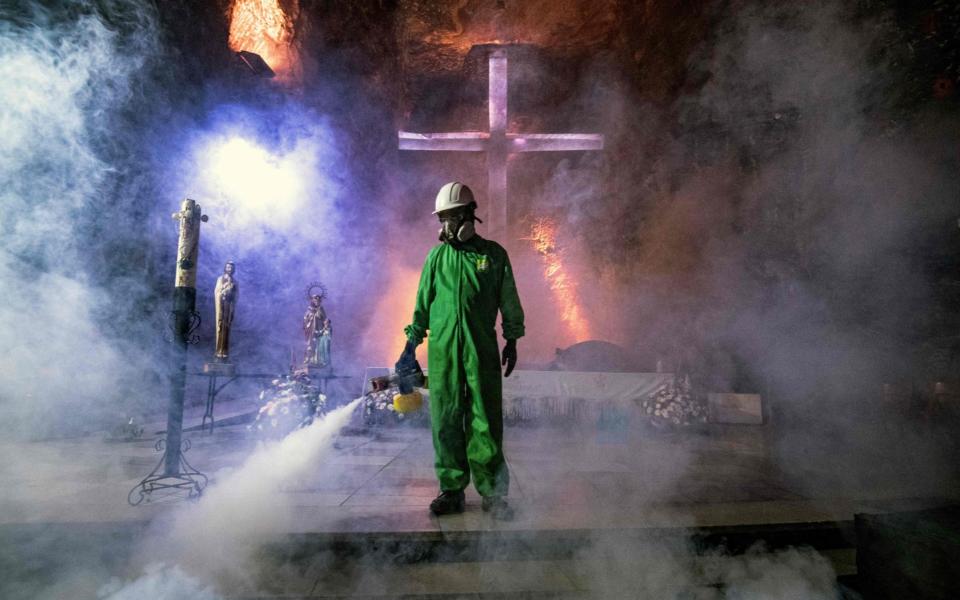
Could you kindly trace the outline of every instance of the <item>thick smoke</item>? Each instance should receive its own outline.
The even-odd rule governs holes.
[[[642,357],[664,357],[667,368],[690,374],[699,393],[726,391],[762,393],[773,425],[779,465],[798,488],[817,496],[840,493],[860,494],[885,480],[888,494],[921,489],[934,496],[952,486],[946,447],[903,422],[913,394],[929,394],[934,380],[948,376],[931,351],[944,335],[930,328],[943,306],[937,274],[921,256],[955,231],[955,200],[960,182],[953,140],[958,124],[930,101],[908,103],[901,93],[910,63],[892,15],[831,1],[798,8],[756,1],[713,16],[713,34],[689,56],[687,84],[669,107],[644,103],[603,56],[582,71],[581,94],[559,113],[568,120],[585,104],[602,107],[600,129],[608,138],[604,155],[557,162],[544,184],[528,183],[537,202],[530,212],[551,215],[561,224],[558,240],[569,249],[571,268],[582,273],[584,307],[597,328]],[[881,386],[886,382],[902,391],[893,403],[881,404]],[[531,315],[544,331],[550,315]],[[910,459],[896,447],[911,446]]]
[[[701,312],[700,346],[722,346],[733,363],[712,373],[712,384],[764,393],[780,433],[777,452],[780,466],[800,488],[817,496],[845,489],[857,495],[882,481],[887,494],[921,490],[934,495],[949,488],[950,478],[944,478],[945,450],[907,427],[898,427],[892,445],[889,433],[873,421],[901,421],[906,413],[906,397],[899,406],[881,406],[880,385],[892,381],[921,389],[930,383],[924,354],[914,341],[926,335],[924,319],[935,312],[935,278],[916,253],[952,226],[958,181],[954,152],[945,136],[924,126],[926,105],[911,111],[897,110],[901,100],[891,92],[904,77],[902,56],[888,45],[897,37],[888,14],[858,15],[841,3],[825,2],[810,11],[760,5],[747,8],[725,23],[724,34],[699,66],[711,74],[695,102],[681,103],[684,120],[719,124],[744,163],[734,193],[726,197],[724,234],[710,236],[703,250],[702,290],[713,306]],[[925,469],[911,468],[900,458],[900,443],[924,461]],[[889,470],[863,468],[867,464],[886,465]],[[697,199],[709,207],[710,198],[698,193]],[[703,352],[695,357],[702,365],[710,355]],[[957,125],[944,118],[947,129]]]
[[[72,426],[103,422],[105,414],[142,410],[144,399],[128,393],[136,383],[150,377],[148,353],[157,330],[140,304],[150,298],[152,282],[143,277],[143,251],[125,264],[114,256],[137,231],[136,214],[143,212],[120,193],[136,189],[137,174],[116,161],[117,155],[137,151],[122,108],[137,100],[139,74],[158,47],[153,10],[137,2],[107,2],[113,20],[105,20],[80,3],[55,13],[35,4],[12,14],[5,9],[0,21],[0,196],[4,208],[0,221],[0,286],[6,293],[0,316],[5,350],[0,359],[0,398],[6,431],[45,434],[58,432],[66,422]],[[107,274],[113,277],[107,286],[100,285]]]
[[[745,170],[727,225],[729,235],[711,239],[704,252],[713,276],[707,281],[723,301],[711,321],[747,363],[765,371],[773,392],[798,398],[816,391],[843,394],[845,388],[867,384],[887,367],[883,354],[915,321],[910,315],[929,308],[930,282],[912,268],[902,249],[948,218],[949,188],[956,184],[949,172],[932,173],[915,159],[919,148],[912,136],[894,133],[870,123],[889,108],[875,97],[893,74],[888,63],[873,56],[886,33],[884,23],[873,18],[859,18],[828,2],[811,11],[746,9],[706,61],[712,75],[695,104],[684,107],[686,119],[704,119],[721,125],[738,148],[758,147],[750,158],[758,164]],[[916,183],[918,172],[926,172],[944,184],[938,191]],[[816,370],[819,390],[805,389],[806,374]],[[758,294],[738,295],[739,281]]]
[[[582,71],[582,91],[561,114],[568,121],[587,103],[601,108],[599,121],[608,143],[603,155],[557,161],[545,183],[533,186],[534,213],[554,215],[561,224],[561,241],[573,250],[573,269],[592,274],[581,287],[590,317],[626,345],[671,357],[670,367],[694,371],[711,390],[765,391],[798,405],[811,394],[846,393],[857,387],[874,394],[883,380],[907,377],[918,362],[903,357],[902,347],[923,332],[924,314],[934,311],[934,278],[917,259],[916,250],[951,228],[958,181],[955,152],[946,133],[929,127],[929,104],[905,110],[894,91],[904,77],[905,60],[896,43],[896,28],[886,13],[859,14],[842,3],[822,2],[804,9],[751,2],[714,16],[714,33],[690,56],[687,85],[670,106],[644,104],[603,56]],[[945,117],[940,127],[955,128]]]
[[[215,598],[208,586],[254,584],[261,575],[255,555],[264,544],[291,531],[297,517],[289,496],[283,495],[282,488],[323,476],[323,460],[341,429],[348,423],[359,403],[359,399],[329,413],[308,427],[297,430],[279,442],[262,446],[234,470],[219,474],[197,504],[184,506],[169,517],[160,520],[152,534],[157,539],[143,547],[139,560],[146,563],[145,572],[140,578],[117,589],[115,585],[105,590],[111,600],[148,596],[177,598],[192,594]]]
[[[192,600],[218,600],[222,597],[215,592],[211,584],[188,574],[179,566],[168,567],[159,563],[153,563],[146,568],[143,576],[132,582],[125,583],[115,579],[104,585],[98,590],[98,598],[107,598],[111,600],[135,600],[147,598],[154,600],[180,600],[188,598]]]
[[[262,82],[227,68],[199,88],[178,88],[191,69],[171,59],[151,3],[119,1],[96,4],[66,3],[54,11],[36,3],[6,15],[0,24],[2,61],[0,179],[5,210],[0,220],[0,282],[12,294],[0,313],[8,352],[3,356],[0,401],[19,434],[30,436],[109,427],[157,409],[165,399],[166,345],[177,225],[170,217],[184,197],[196,198],[211,219],[202,229],[198,286],[201,343],[191,355],[191,372],[212,355],[212,289],[225,261],[235,260],[242,293],[234,329],[232,355],[246,371],[280,373],[303,354],[299,322],[306,305],[306,285],[319,280],[328,290],[327,310],[334,323],[334,352],[344,370],[357,359],[354,340],[364,340],[369,303],[360,301],[383,277],[370,271],[382,212],[363,219],[366,229],[357,228],[363,211],[378,207],[367,178],[352,178],[344,155],[350,146],[321,110],[332,91],[312,101],[268,89]],[[372,348],[385,347],[375,332]]]

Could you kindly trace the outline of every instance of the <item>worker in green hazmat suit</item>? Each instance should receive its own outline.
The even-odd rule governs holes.
[[[470,189],[461,183],[453,182],[443,186],[437,196],[435,209],[442,225],[439,244],[430,251],[423,266],[412,322],[405,330],[408,341],[397,365],[397,370],[415,360],[415,349],[429,332],[428,353],[430,404],[436,471],[442,493],[430,504],[431,513],[438,515],[462,512],[464,508],[464,491],[472,475],[475,487],[483,498],[482,509],[500,519],[512,519],[513,511],[504,498],[508,491],[509,475],[503,452],[502,391],[501,366],[506,365],[504,376],[509,376],[517,361],[516,340],[524,335],[524,316],[507,252],[498,244],[477,235],[474,228],[476,203]],[[506,342],[501,356],[496,339],[495,324],[498,311],[502,314],[502,331]]]

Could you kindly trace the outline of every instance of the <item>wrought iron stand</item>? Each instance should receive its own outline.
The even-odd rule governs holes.
[[[152,472],[128,493],[128,503],[133,506],[139,505],[145,500],[149,500],[153,492],[160,490],[186,491],[189,499],[199,498],[208,482],[207,476],[196,469],[185,459],[184,454],[192,447],[189,439],[183,440],[179,453],[179,464],[177,470],[172,474],[168,474],[166,468],[166,440],[162,438],[157,440],[154,448],[159,452],[165,452],[163,456]]]
[[[190,465],[182,454],[190,448],[190,441],[182,441],[182,428],[186,374],[187,348],[198,341],[194,333],[200,324],[200,317],[196,310],[196,274],[200,229],[200,223],[207,220],[206,215],[201,216],[201,208],[193,200],[187,199],[182,204],[181,211],[172,215],[180,223],[176,277],[173,299],[172,324],[174,349],[170,382],[171,391],[165,439],[158,440],[155,448],[165,454],[153,471],[128,493],[128,504],[138,505],[158,490],[187,491],[189,498],[198,498],[209,479]]]

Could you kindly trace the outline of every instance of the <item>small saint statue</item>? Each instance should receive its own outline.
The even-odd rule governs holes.
[[[325,318],[323,324],[319,341],[319,359],[321,366],[329,366],[331,363],[330,356],[330,352],[332,332],[332,325],[329,318]]]
[[[328,321],[322,304],[325,294],[319,284],[312,284],[308,289],[309,304],[303,319],[303,331],[307,346],[303,363],[307,367],[320,367],[326,365],[321,359],[321,340],[323,336],[324,324]],[[321,294],[311,293],[315,287],[321,288]]]
[[[229,348],[230,332],[235,313],[236,304],[239,296],[239,287],[235,277],[235,264],[232,260],[225,263],[223,274],[217,280],[214,293],[215,303],[215,321],[216,325],[215,348],[215,362],[229,363]]]

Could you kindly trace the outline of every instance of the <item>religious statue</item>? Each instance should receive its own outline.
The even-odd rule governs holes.
[[[215,361],[224,363],[229,362],[229,349],[230,331],[235,313],[235,309],[239,294],[239,287],[234,275],[236,267],[234,262],[229,261],[225,264],[223,273],[217,280],[214,293],[215,301],[215,321],[216,325],[215,348]]]
[[[330,318],[324,319],[319,342],[319,358],[321,366],[326,366],[330,365],[330,352],[332,332],[332,326]]]
[[[321,367],[327,364],[322,361],[321,346],[325,325],[328,321],[322,302],[326,294],[322,284],[316,282],[307,287],[307,293],[309,304],[303,319],[303,331],[307,346],[303,363],[307,367]],[[328,334],[327,353],[329,355],[329,332]],[[320,293],[313,293],[316,288]]]

